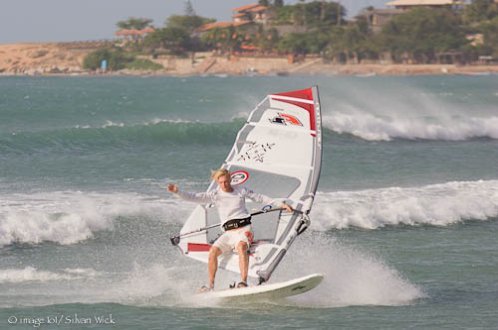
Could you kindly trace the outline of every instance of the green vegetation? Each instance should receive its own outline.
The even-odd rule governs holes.
[[[258,0],[259,4],[267,7],[264,20],[255,20],[248,24],[234,25],[220,25],[216,28],[201,28],[214,20],[197,15],[190,1],[186,1],[185,14],[169,16],[163,26],[146,35],[135,34],[126,38],[119,47],[99,50],[88,55],[84,64],[85,68],[93,70],[98,69],[102,60],[107,59],[109,71],[127,68],[143,70],[156,70],[162,67],[150,61],[136,60],[135,55],[141,54],[156,57],[162,55],[188,56],[192,52],[216,50],[219,54],[229,55],[240,52],[249,52],[263,54],[297,55],[316,54],[339,63],[359,63],[366,60],[387,60],[396,63],[434,63],[445,61],[474,62],[481,56],[488,58],[498,58],[498,4],[493,0],[474,0],[464,6],[449,8],[417,8],[396,15],[379,30],[374,33],[369,16],[359,16],[350,21],[345,19],[346,10],[339,2],[319,0],[308,1],[302,0],[292,5],[285,5],[283,0]],[[152,20],[144,18],[131,18],[117,23],[118,29],[141,30],[151,26]],[[241,19],[252,20],[250,13]],[[372,12],[374,8],[369,7],[365,11]]]
[[[112,71],[124,69],[128,63],[131,63],[134,59],[133,55],[128,54],[121,49],[113,49],[103,48],[95,51],[87,55],[83,63],[83,68],[91,70],[96,70],[100,68],[103,60],[107,60],[107,68]]]
[[[123,29],[132,29],[141,30],[147,27],[151,26],[152,21],[151,19],[143,18],[136,18],[132,17],[124,21],[120,21],[116,24],[118,28]]]
[[[165,68],[161,65],[157,63],[151,61],[147,59],[136,59],[131,62],[127,63],[126,66],[127,69],[145,71],[155,71],[164,69]]]
[[[194,16],[184,15],[185,16],[179,15],[173,15],[168,18],[166,22],[166,27],[172,28],[176,28],[181,29],[189,33],[190,36],[193,32],[201,26],[205,24],[214,22],[214,19],[210,19],[195,15]]]
[[[485,22],[480,25],[480,29],[483,34],[485,42],[483,46],[481,47],[482,49],[481,53],[491,55],[498,58],[498,17],[494,17],[493,19]]]
[[[183,29],[176,27],[166,27],[161,29],[158,29],[153,33],[149,35],[144,39],[143,46],[152,50],[157,49],[162,49],[169,50],[171,54],[178,55],[185,53],[188,48],[190,41],[190,36],[188,32]]]
[[[464,7],[448,8],[416,8],[395,16],[377,33],[373,33],[366,16],[359,16],[348,22],[344,19],[345,10],[337,2],[314,1],[275,8],[274,26],[291,24],[303,27],[306,32],[289,34],[275,38],[280,41],[273,46],[281,52],[301,54],[314,53],[341,63],[346,62],[358,63],[364,60],[375,60],[386,59],[394,62],[427,63],[436,63],[448,56],[461,62],[475,62],[480,55],[498,56],[498,4],[493,0],[474,0]],[[476,42],[471,42],[474,37]]]
[[[111,71],[115,71],[123,69],[154,71],[163,69],[163,66],[146,59],[138,59],[132,54],[126,52],[119,48],[111,49],[106,48],[97,50],[87,55],[88,56],[84,59],[83,68],[90,70],[97,70],[101,68],[102,61],[107,61],[107,69]]]
[[[454,12],[449,9],[438,9],[416,8],[404,14],[394,17],[384,28],[381,35],[382,39],[380,46],[383,50],[391,52],[396,61],[400,61],[404,57],[412,62],[421,63],[435,62],[437,53],[462,50],[468,42],[465,36],[464,30],[461,27],[461,18]]]
[[[492,19],[498,16],[498,5],[492,0],[473,0],[472,3],[466,6],[462,14],[464,22],[471,25],[475,24],[479,25],[481,23]]]

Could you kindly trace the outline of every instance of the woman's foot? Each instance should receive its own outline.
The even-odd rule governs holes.
[[[241,288],[248,287],[247,283],[244,281],[242,281],[237,284],[237,288]]]

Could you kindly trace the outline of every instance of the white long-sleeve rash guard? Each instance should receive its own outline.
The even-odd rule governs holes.
[[[219,215],[223,225],[227,221],[233,219],[242,219],[250,216],[250,213],[246,210],[245,199],[246,197],[256,202],[265,204],[266,205],[274,205],[275,200],[267,196],[253,192],[253,191],[244,187],[233,187],[233,192],[225,192],[220,189],[202,193],[194,193],[178,190],[177,195],[185,200],[200,203],[212,203],[217,207]]]

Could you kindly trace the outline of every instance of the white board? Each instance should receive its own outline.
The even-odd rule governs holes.
[[[221,299],[229,301],[234,301],[238,300],[243,301],[271,300],[280,299],[304,293],[311,290],[319,285],[323,279],[323,274],[313,274],[303,277],[279,283],[265,284],[243,288],[237,288],[214,291],[203,293],[198,293],[197,296],[203,299]]]

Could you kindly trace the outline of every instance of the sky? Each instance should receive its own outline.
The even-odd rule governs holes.
[[[0,44],[26,42],[48,42],[93,40],[110,39],[114,37],[117,22],[132,17],[140,17],[153,19],[155,26],[163,26],[169,15],[184,14],[185,0],[24,0],[0,0]],[[190,0],[198,15],[217,19],[218,21],[231,20],[232,9],[241,6],[257,2],[257,0]],[[388,0],[338,0],[347,9],[349,18],[353,16],[361,9],[370,5],[381,9]],[[299,0],[285,0],[284,4],[294,4]]]

